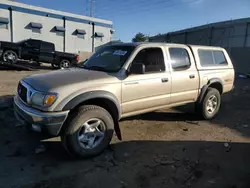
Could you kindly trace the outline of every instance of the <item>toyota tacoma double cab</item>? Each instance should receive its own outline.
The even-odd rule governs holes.
[[[85,63],[78,67],[55,71],[48,73],[29,76],[20,81],[14,101],[14,107],[18,118],[26,121],[34,131],[40,131],[47,130],[52,136],[61,136],[62,143],[70,153],[83,158],[98,155],[110,144],[114,131],[120,140],[121,134],[118,121],[123,118],[161,109],[174,107],[191,103],[195,103],[197,113],[205,119],[213,119],[220,109],[222,95],[232,90],[234,85],[234,68],[229,56],[225,49],[218,47],[160,43],[124,43],[104,47],[95,52]]]
[[[9,42],[5,42],[1,41],[0,44],[0,56],[2,60],[2,61],[7,62],[12,64],[17,63],[18,59],[29,60],[36,62],[50,63],[54,68],[67,68],[73,65],[76,65],[79,60],[79,55],[75,54],[68,53],[55,51],[55,46],[53,43],[40,40],[32,39],[28,39],[15,43]]]

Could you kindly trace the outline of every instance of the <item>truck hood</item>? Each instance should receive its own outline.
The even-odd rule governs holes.
[[[23,81],[25,82],[35,89],[39,91],[48,92],[56,92],[60,90],[60,88],[64,88],[64,90],[68,87],[69,90],[73,91],[73,90],[85,87],[92,86],[98,84],[110,84],[119,82],[119,80],[116,76],[116,74],[113,74],[104,72],[82,69],[84,68],[69,68],[71,69],[67,69],[49,72],[50,73],[37,74],[24,78]]]

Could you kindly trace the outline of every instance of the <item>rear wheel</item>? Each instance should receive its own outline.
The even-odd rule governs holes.
[[[61,69],[68,68],[69,68],[71,64],[69,60],[63,59],[62,61],[61,59],[60,65],[59,65]]]
[[[11,50],[7,50],[5,51],[4,52],[2,58],[4,62],[8,62],[12,64],[15,64],[17,62],[18,58],[17,54],[15,54],[17,53]]]
[[[217,114],[220,108],[221,104],[221,96],[218,90],[214,88],[208,88],[207,92],[205,96],[202,100],[201,103],[196,104],[196,108],[197,112],[201,114],[203,118],[208,120],[214,118]]]
[[[71,114],[67,121],[64,129],[62,133],[61,137],[63,144],[67,151],[76,156],[84,158],[95,156],[103,152],[104,150],[109,144],[112,138],[114,130],[114,122],[110,114],[104,109],[98,106],[92,105],[87,105],[79,108],[79,110],[73,114]]]

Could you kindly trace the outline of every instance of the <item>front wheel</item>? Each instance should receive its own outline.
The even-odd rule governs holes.
[[[113,119],[109,113],[104,109],[98,106],[92,105],[86,105],[81,107],[80,107],[78,111],[70,115],[66,123],[63,131],[61,137],[65,149],[75,156],[79,157],[86,158],[98,155],[104,151],[104,150],[109,144],[112,138],[114,130],[114,123]]]
[[[12,64],[15,64],[17,62],[18,58],[17,53],[11,50],[7,50],[5,51],[4,52],[2,58],[4,62],[8,62]]]
[[[208,88],[207,92],[205,96],[201,102],[201,103],[196,104],[196,108],[197,112],[201,114],[204,119],[208,120],[214,118],[217,114],[220,108],[221,102],[221,96],[218,90],[214,88]]]

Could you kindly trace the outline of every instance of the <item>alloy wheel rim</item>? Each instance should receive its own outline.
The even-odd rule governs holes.
[[[4,55],[4,61],[13,62],[15,62],[16,58],[17,57],[13,54],[15,53],[10,52],[6,52]]]
[[[91,118],[85,122],[79,130],[78,133],[78,141],[81,147],[85,149],[92,149],[96,147],[101,143],[104,138],[106,129],[105,123],[101,120],[98,118]]]
[[[210,96],[206,104],[206,109],[209,114],[213,114],[215,111],[218,105],[218,100],[216,96],[215,95],[211,95],[213,96]]]
[[[67,61],[62,61],[61,63],[61,67],[64,68],[68,68],[69,66],[69,62]]]

